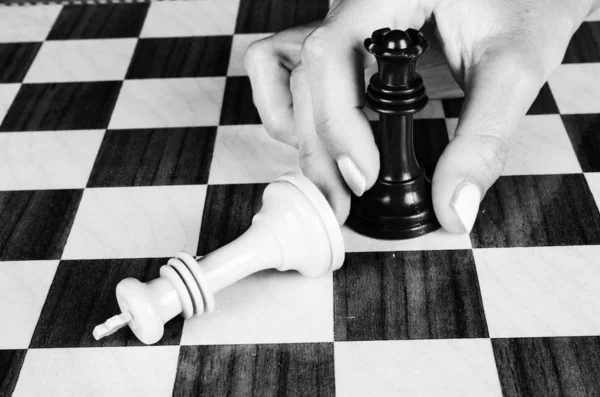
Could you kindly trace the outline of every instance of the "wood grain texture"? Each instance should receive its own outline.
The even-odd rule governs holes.
[[[525,338],[521,339],[493,339],[492,344],[503,393],[505,397],[551,397],[557,396],[572,397],[592,397],[600,395],[600,336],[588,337]]]
[[[580,164],[584,172],[600,172],[600,114],[579,114],[577,115],[561,115],[562,119]]]
[[[173,396],[201,396],[222,397],[249,396],[266,397],[303,396],[310,397],[335,396],[333,349],[333,344],[306,344],[299,343],[293,344],[194,346],[181,346]]]
[[[216,134],[216,127],[198,127],[192,128],[122,130],[107,130],[98,154],[88,182],[88,187],[143,186],[174,185],[207,184]]]
[[[564,56],[563,61],[564,64],[580,63],[591,63],[600,62],[600,21],[595,21],[593,22],[585,22],[580,26],[571,39]]]
[[[0,126],[0,131],[62,130],[79,129],[103,129],[107,127],[122,84],[119,80],[105,82],[67,83],[32,84],[23,84]]]
[[[141,30],[149,7],[149,3],[140,3],[136,4],[105,4],[83,5],[68,5],[64,6],[48,36],[48,40],[87,39],[137,37]]]
[[[464,92],[454,78],[450,70],[444,51],[443,46],[437,39],[436,27],[432,20],[424,23],[424,26],[420,29],[430,43],[430,47],[420,58],[418,62],[417,69],[418,73],[422,76],[427,93],[430,99],[439,99],[464,97]]]
[[[347,254],[344,266],[334,274],[334,285],[335,341],[422,339],[479,338],[488,336],[487,326],[472,251],[455,251],[371,252]]]
[[[473,248],[558,246],[575,245],[600,245],[600,213],[583,174],[569,174],[567,175],[541,175],[503,176],[490,188],[481,204],[478,216],[471,234]]]
[[[43,43],[4,43],[0,45],[0,83],[18,83],[22,82],[35,58],[42,44]]]
[[[259,124],[262,124],[261,120],[253,101],[251,84],[249,78],[245,76],[239,77],[227,77],[222,108],[220,121],[219,125]]]
[[[235,32],[236,34],[245,33],[272,33],[298,26],[307,24],[314,21],[322,19],[326,16],[329,8],[329,4],[328,0],[288,0],[284,1],[270,0],[241,0],[239,8]]]
[[[227,72],[232,42],[232,36],[210,36],[206,37],[194,37],[143,39],[139,40],[127,73],[126,79],[159,78],[194,77],[225,76]]]
[[[125,278],[132,277],[146,282],[159,277],[159,268],[167,262],[169,258],[154,258],[150,259],[122,259],[62,261],[58,267],[43,307],[30,344],[31,348],[103,347],[126,346],[143,346],[128,327],[107,338],[97,341],[93,338],[92,332],[94,327],[120,312],[114,291],[118,283]],[[165,334],[157,345],[177,345],[180,341],[184,317],[178,316],[165,325]]]
[[[39,191],[16,191],[0,192],[0,246],[0,260],[39,260],[60,259],[76,214],[82,194],[82,190],[43,190]]]
[[[27,352],[26,350],[0,350],[0,396],[12,396]]]
[[[262,206],[262,194],[268,184],[250,184],[236,185],[231,184],[227,185],[208,185],[199,240],[197,254],[205,255],[227,244],[237,238],[250,227],[252,219]]]

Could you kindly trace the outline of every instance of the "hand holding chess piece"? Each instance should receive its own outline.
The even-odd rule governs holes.
[[[509,144],[520,122],[549,76],[560,64],[569,40],[586,16],[595,8],[600,7],[600,0],[552,0],[544,2],[513,0],[413,0],[406,1],[368,0],[338,1],[333,4],[324,20],[284,31],[254,43],[246,52],[245,63],[252,85],[254,101],[267,130],[272,137],[298,148],[304,174],[324,191],[340,222],[345,222],[350,212],[351,196],[361,197],[377,185],[386,154],[378,145],[363,110],[365,99],[364,70],[373,64],[374,58],[363,46],[364,39],[381,28],[389,27],[393,30],[421,29],[428,20],[440,39],[441,48],[453,75],[465,93],[465,101],[454,138],[441,156],[432,179],[432,202],[438,222],[448,231],[458,233],[471,232],[482,197],[500,175],[508,158]],[[432,95],[437,90],[426,82],[428,92]],[[421,63],[421,71],[429,65]],[[427,35],[432,42],[435,35]]]

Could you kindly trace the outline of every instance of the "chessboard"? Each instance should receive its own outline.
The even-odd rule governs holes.
[[[325,277],[310,280],[294,272],[263,271],[217,294],[215,312],[185,321],[180,317],[167,324],[164,337],[155,345],[143,346],[127,328],[97,342],[92,335],[93,327],[118,312],[114,287],[127,276],[146,281],[158,277],[159,268],[180,250],[200,257],[232,241],[245,230],[260,207],[263,188],[282,174],[299,168],[296,150],[268,138],[253,104],[251,86],[243,65],[243,54],[249,43],[277,31],[324,17],[328,1],[206,0],[116,4],[13,6],[0,8],[0,396],[33,396],[600,396],[600,14],[590,16],[573,37],[563,62],[544,87],[522,123],[503,175],[486,194],[471,235],[452,235],[441,230],[410,241],[377,241],[343,228],[347,256],[341,269]],[[445,146],[453,137],[462,103],[460,96],[433,98],[414,124],[419,161],[431,172]]]

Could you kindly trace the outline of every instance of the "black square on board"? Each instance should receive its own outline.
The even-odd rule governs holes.
[[[204,37],[157,38],[139,40],[127,74],[127,79],[160,78],[226,76],[232,44],[232,36],[208,36]]]
[[[568,174],[564,175],[540,175],[502,176],[488,191],[482,202],[471,236],[472,243],[474,248],[530,247],[543,246],[594,245],[600,244],[600,213],[583,174]]]
[[[334,351],[332,343],[293,343],[285,344],[195,346],[181,346],[174,387],[173,396],[307,396],[335,397]]]
[[[478,338],[489,337],[473,256],[471,250],[457,251],[444,251],[380,252],[348,253],[343,267],[334,274],[334,329],[336,341]]]
[[[221,114],[220,125],[260,124],[261,120],[253,101],[251,84],[249,78],[244,75],[239,77],[227,77]]]
[[[27,350],[0,350],[0,396],[12,396],[24,362]]]
[[[459,118],[465,99],[464,97],[460,97],[462,98],[443,99],[442,104],[444,112],[446,118]]]
[[[426,175],[430,178],[432,177],[439,159],[449,142],[446,124],[444,119],[416,119],[413,126],[414,132],[414,138],[415,154],[420,165],[424,168]]]
[[[30,84],[23,84],[17,94],[0,127],[0,131],[64,130],[81,129],[103,129],[107,127],[121,87],[121,81],[107,81],[105,82],[66,83]]]
[[[2,43],[0,46],[0,83],[18,83],[22,82],[35,58],[42,44],[43,43]]]
[[[65,5],[49,33],[48,40],[87,39],[97,39],[137,37],[140,33],[149,7],[149,3],[139,3],[135,4],[108,4],[74,5]]]
[[[243,33],[272,33],[323,19],[327,14],[329,7],[329,0],[324,0],[241,0],[239,8],[235,32],[238,34]]]
[[[564,56],[563,61],[564,64],[582,63],[595,63],[600,62],[600,21],[594,21],[592,22],[585,22],[580,26],[571,39]]]
[[[216,127],[190,127],[190,128],[114,130],[107,130],[103,140],[88,182],[88,187],[147,186],[207,184],[216,134]]]
[[[562,115],[562,119],[583,171],[586,172],[600,172],[600,114],[578,114],[576,115]]]
[[[120,281],[128,277],[136,278],[141,282],[146,282],[159,277],[159,268],[168,262],[168,258],[157,258],[155,259],[125,259],[61,261],[49,290],[31,341],[30,348],[102,347],[127,346],[144,346],[128,327],[106,338],[96,341],[92,334],[94,327],[120,312],[115,294],[115,288]],[[178,316],[165,325],[165,334],[157,345],[177,345],[180,341],[184,317]]]
[[[600,395],[600,337],[596,336],[583,337],[520,338],[516,339],[492,339],[492,345],[501,385],[504,396],[593,396]]]
[[[558,114],[559,111],[552,93],[547,82],[540,90],[536,98],[528,110],[527,115],[535,115]]]
[[[262,205],[262,195],[267,184],[229,184],[227,185],[209,185],[207,189],[197,253],[199,255],[205,255],[227,244],[237,238],[250,227],[252,218],[260,209]]]
[[[0,260],[45,260],[60,259],[76,214],[82,195],[82,190],[43,190],[39,191],[8,191],[0,192],[0,246]]]

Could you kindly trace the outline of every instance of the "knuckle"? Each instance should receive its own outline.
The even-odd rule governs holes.
[[[257,65],[262,63],[269,52],[271,38],[266,38],[261,40],[256,41],[250,44],[245,51],[243,59],[244,65],[247,71],[251,70],[253,65]]]
[[[289,125],[278,118],[271,116],[264,118],[261,117],[262,124],[267,134],[273,139],[279,142],[286,144],[295,148],[299,147],[295,133],[293,125]]]
[[[280,123],[278,119],[273,117],[267,117],[263,122],[264,127],[268,135],[272,138],[278,141],[282,142],[286,142],[287,138],[287,132],[284,126]]]
[[[312,171],[312,167],[318,160],[319,156],[318,151],[314,144],[305,141],[301,143],[299,153],[299,164],[301,169],[308,172]]]
[[[320,27],[315,30],[304,40],[301,51],[301,58],[302,62],[309,64],[322,59],[327,56],[328,50],[328,43],[325,32],[324,33],[325,28]]]
[[[322,117],[316,118],[315,123],[315,128],[317,133],[319,137],[325,141],[331,142],[333,137],[335,136],[335,132],[339,125],[339,122],[329,116],[325,115]]]

